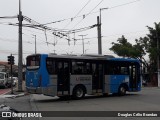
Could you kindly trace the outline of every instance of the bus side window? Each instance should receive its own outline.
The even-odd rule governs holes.
[[[86,69],[86,74],[90,74],[91,72],[91,64],[90,63],[86,63],[85,67],[86,67],[85,71]]]
[[[72,61],[72,73],[75,74],[91,74],[91,64],[87,62],[83,61]]]
[[[97,72],[96,68],[96,64],[92,64],[92,73],[95,77],[96,75],[96,70]]]
[[[72,73],[75,74],[82,74],[83,73],[82,69],[83,71],[83,62],[72,62]]]
[[[63,63],[62,62],[58,62],[57,67],[57,72],[60,73],[63,71]]]
[[[120,74],[119,67],[120,66],[114,66],[113,69],[113,74]]]
[[[108,65],[107,63],[105,66],[105,73],[106,75],[110,75],[111,71],[110,73],[111,70]]]
[[[76,71],[76,73],[81,74],[82,72],[82,70],[79,66]]]
[[[121,67],[120,69],[120,73],[126,75],[130,74],[129,73],[128,67]]]
[[[50,58],[48,58],[46,64],[47,70],[49,74],[55,74],[55,61]]]
[[[75,74],[76,72],[76,62],[73,61],[72,64],[72,74]]]
[[[89,63],[84,63],[83,68],[83,74],[91,74],[91,64]]]
[[[64,73],[68,74],[69,72],[69,64],[64,62]]]

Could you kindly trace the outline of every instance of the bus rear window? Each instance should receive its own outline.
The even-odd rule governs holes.
[[[37,56],[31,56],[27,57],[27,69],[38,69],[40,66],[40,55],[35,55]]]

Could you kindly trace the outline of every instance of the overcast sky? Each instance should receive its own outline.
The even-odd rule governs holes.
[[[22,5],[21,6],[22,10],[22,14],[41,24],[44,24],[57,21],[61,21],[51,24],[46,25],[48,26],[61,31],[63,30],[67,31],[75,29],[84,28],[97,24],[97,17],[100,13],[100,8],[109,8],[106,10],[101,11],[102,21],[102,48],[103,54],[107,54],[114,55],[112,51],[109,50],[112,42],[116,42],[118,38],[120,38],[123,34],[133,45],[136,38],[143,37],[148,33],[146,26],[154,27],[154,22],[160,22],[160,13],[159,15],[160,7],[160,0],[21,0]],[[46,39],[44,31],[30,28],[23,27],[23,57],[25,61],[26,56],[35,52],[34,45],[34,35],[36,35],[37,45],[37,53],[53,53],[54,51],[59,54],[65,54],[69,53],[76,54],[83,54],[81,36],[78,35],[84,35],[84,49],[87,54],[92,53],[98,53],[97,42],[97,27],[73,34],[68,34],[68,38],[73,39],[71,38],[80,39],[74,42],[73,40],[69,42],[64,38],[59,38],[54,36],[50,30],[46,32],[47,39]],[[11,54],[11,53],[16,54],[18,53],[18,26],[8,25],[10,23],[18,23],[18,18],[13,18],[11,19],[0,19],[0,61],[7,61],[7,56]],[[14,16],[18,15],[19,5],[19,0],[0,0],[0,17],[7,16]],[[23,23],[26,24],[30,24],[24,20]],[[53,44],[47,45],[46,41]],[[16,59],[17,64],[17,55],[15,55]],[[54,47],[53,43],[57,44]]]

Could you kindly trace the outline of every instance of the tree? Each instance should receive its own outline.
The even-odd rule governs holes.
[[[145,47],[146,47],[146,51],[148,52],[150,60],[150,66],[153,71],[151,72],[157,72],[157,60],[159,59],[158,56],[160,57],[160,48],[159,50],[160,46],[160,23],[154,23],[155,27],[156,28],[154,28],[147,26],[148,30],[149,30],[149,34],[147,34],[146,41],[147,39],[147,43]]]
[[[132,58],[143,59],[141,58],[145,59],[143,57],[146,53],[144,48],[145,48],[143,44],[143,38],[138,39],[140,40],[136,39],[136,41],[135,39],[136,43],[137,44],[133,45],[127,41],[127,39],[122,35],[123,36],[116,41],[119,43],[114,43],[113,41],[112,45],[114,45],[109,49],[111,50],[116,54],[119,56]]]
[[[131,50],[132,46],[133,45],[129,43],[126,38],[122,35],[122,37],[120,38],[118,38],[117,42],[119,43],[116,43],[112,42],[112,46],[113,45],[110,49],[111,50],[116,54],[119,56],[126,57],[130,57],[130,52],[132,52],[132,48]]]
[[[146,51],[146,46],[145,48],[146,44],[146,40],[144,36],[144,38],[140,37],[139,39],[135,39],[136,44],[134,46],[133,44],[133,49],[134,51],[132,56],[131,54],[132,58],[136,58],[140,60],[142,60],[140,61],[144,64],[142,65],[145,65],[147,68],[148,64],[145,59],[144,56],[145,56],[147,52]]]
[[[123,36],[116,41],[119,43],[114,43],[113,41],[112,45],[114,45],[109,49],[111,50],[116,54],[119,56],[126,57],[136,58],[141,60],[142,63],[146,66],[151,77],[151,82],[153,77],[157,71],[157,61],[159,61],[160,59],[160,23],[154,23],[154,28],[147,26],[148,30],[149,30],[149,34],[145,35],[147,36],[143,38],[142,37],[138,39],[135,40],[136,44],[134,45],[133,45],[127,41],[127,39]],[[146,54],[147,52],[149,55],[149,62],[148,64],[144,58],[144,57]]]
[[[148,30],[149,30],[149,34],[147,34],[147,36],[142,40],[146,41],[144,42],[145,48],[147,52],[149,55],[149,60],[150,58],[148,70],[150,77],[151,80],[154,85],[157,85],[158,82],[156,81],[158,80],[157,77],[157,73],[158,67],[157,67],[158,65],[157,64],[160,59],[160,48],[159,50],[160,46],[160,23],[154,23],[154,28],[147,26]]]

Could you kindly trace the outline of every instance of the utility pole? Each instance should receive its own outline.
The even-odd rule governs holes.
[[[101,55],[102,53],[102,41],[101,28],[102,23],[101,20],[101,11],[104,10],[109,9],[107,8],[100,8],[100,16],[97,16],[97,22],[98,28],[97,26],[98,34],[98,54]]]
[[[158,83],[158,87],[160,87],[160,66],[159,59],[160,55],[159,57],[159,50],[160,52],[159,47],[159,42],[158,29],[156,30],[157,44],[157,52],[158,50],[157,59],[157,75]]]
[[[98,27],[97,25],[98,37],[98,54],[101,55],[102,53],[102,49],[101,36],[101,26],[99,16],[97,16],[97,23]]]
[[[37,53],[36,42],[36,35],[33,35],[35,39],[35,55]]]
[[[83,55],[84,53],[84,38],[83,37],[86,36],[87,36],[87,34],[85,35],[78,35],[82,37],[82,43],[83,47]]]
[[[22,68],[23,70],[22,61],[23,55],[22,51],[23,53],[22,48],[22,24],[23,18],[21,8],[21,0],[19,0],[19,13],[18,17],[19,25],[19,35],[18,50],[18,90],[19,92],[23,91],[22,88],[22,78],[23,80],[22,73]]]

